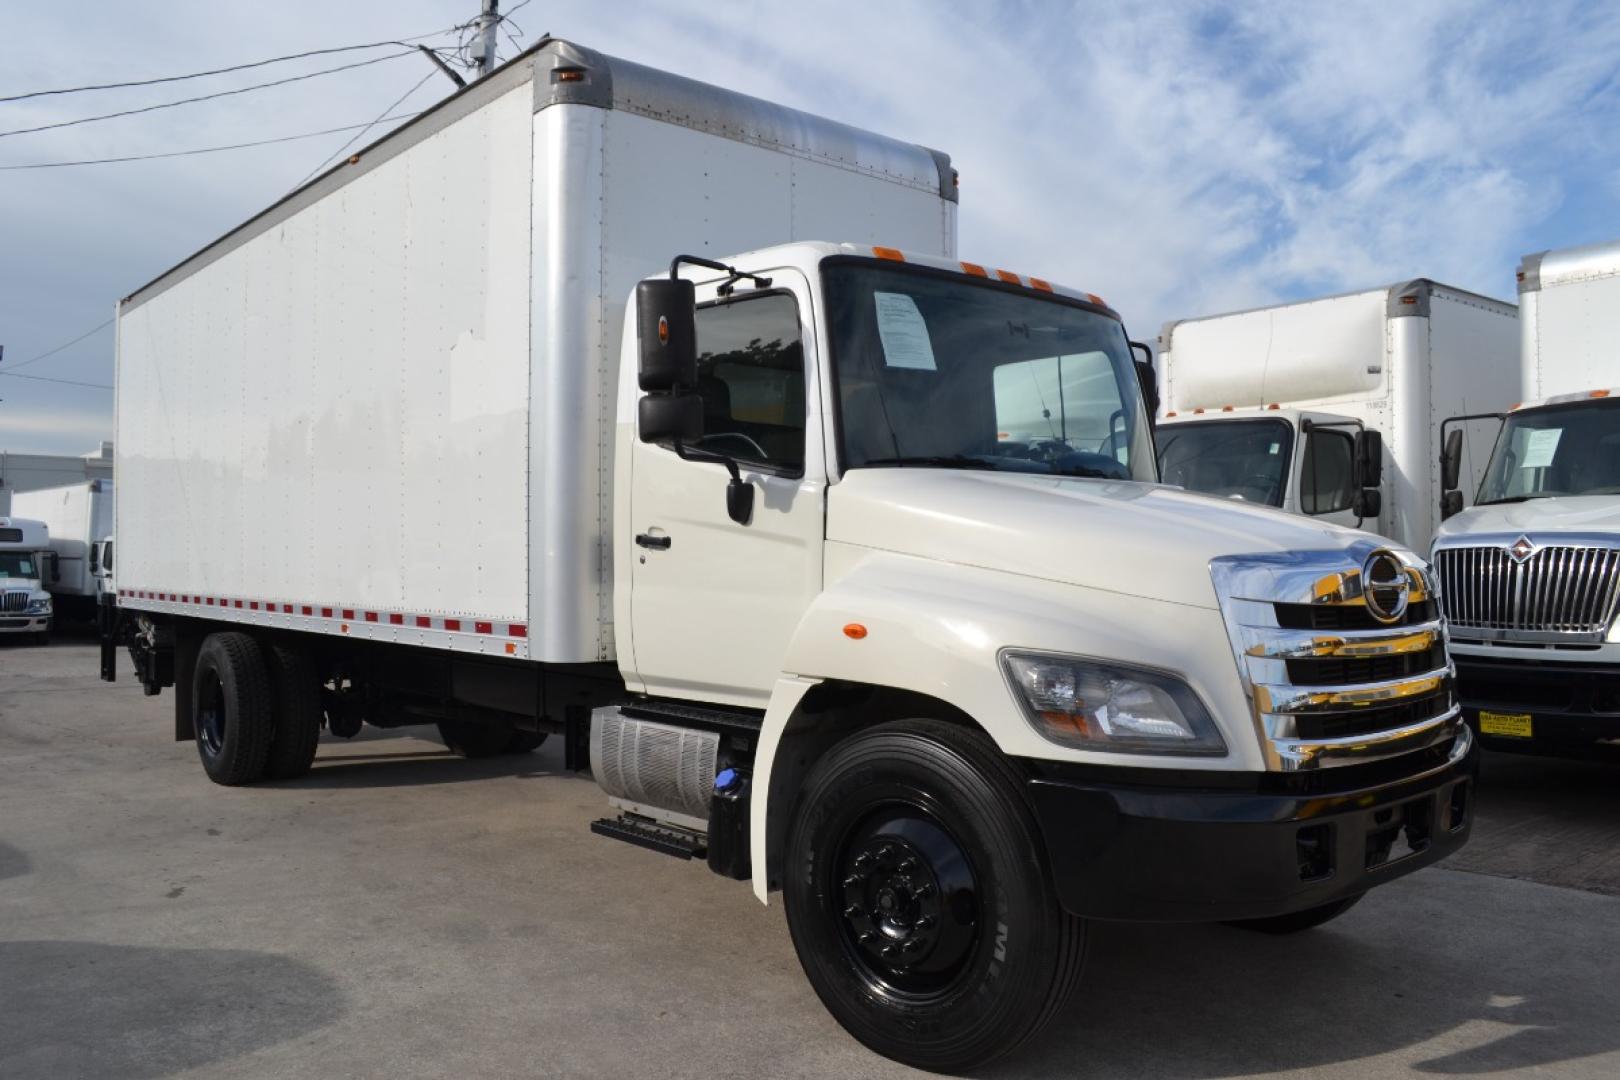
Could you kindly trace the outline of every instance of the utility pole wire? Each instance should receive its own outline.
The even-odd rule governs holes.
[[[394,41],[385,41],[313,50],[215,69],[179,75],[123,82],[29,92],[0,97],[0,103],[32,99],[42,97],[112,89],[140,87],[187,80],[251,69],[304,58],[390,46],[408,47],[411,43],[456,32],[454,28]]]
[[[17,369],[46,359],[86,339],[112,324],[114,318],[109,318],[101,323],[71,340],[34,357],[16,364],[6,366],[0,374],[9,374]]]
[[[213,153],[283,143],[375,126],[377,122],[411,119],[421,113],[402,113],[365,124],[353,124],[298,134],[249,142],[128,156],[66,161],[0,165],[0,171],[34,170],[161,159]]]
[[[20,378],[35,381],[107,390],[114,390],[113,386],[109,384],[103,384],[34,375],[20,374],[9,371],[0,371],[0,377],[7,377]]]
[[[365,126],[334,153],[328,157],[289,190],[295,190],[323,172],[331,162],[338,158],[365,135],[367,131],[384,121],[389,114],[431,79],[438,72],[430,71],[425,76],[380,113],[377,119]]]
[[[0,132],[0,138],[68,127],[108,119],[147,113],[191,103],[200,102],[305,80],[325,75],[384,62],[406,56],[415,55],[415,48],[406,51],[268,82],[144,107],[28,128]]]

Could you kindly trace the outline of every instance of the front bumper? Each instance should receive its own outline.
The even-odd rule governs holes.
[[[52,616],[48,615],[0,615],[0,634],[13,633],[37,633],[49,630]]]
[[[1029,762],[1028,791],[1043,835],[1060,901],[1075,915],[1111,920],[1189,922],[1263,918],[1307,909],[1361,893],[1444,858],[1467,841],[1472,821],[1472,792],[1479,751],[1466,732],[1451,745],[1364,766],[1300,774],[1241,774],[1229,779],[1205,772],[1181,772],[1152,787],[1123,779],[1121,770],[1085,771],[1051,762]]]
[[[1490,749],[1531,750],[1620,739],[1620,665],[1609,663],[1583,663],[1544,659],[1490,658],[1454,653],[1458,674],[1458,687],[1465,718],[1478,736],[1481,710],[1518,717],[1530,716],[1531,736],[1483,735],[1481,741]]]

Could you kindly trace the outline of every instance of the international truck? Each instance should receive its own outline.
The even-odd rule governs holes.
[[[1586,755],[1599,745],[1620,740],[1620,344],[1620,241],[1525,256],[1518,270],[1521,318],[1521,385],[1519,404],[1493,418],[1501,424],[1472,508],[1464,510],[1460,461],[1474,434],[1464,435],[1463,418],[1446,420],[1444,515],[1432,555],[1445,583],[1444,598],[1466,715],[1488,745],[1500,749]]]
[[[1280,933],[1329,920],[1373,888],[1453,852],[1470,832],[1473,740],[1459,718],[1428,565],[1408,550],[1359,533],[1159,487],[1153,451],[1152,394],[1117,313],[1096,295],[956,255],[954,171],[944,155],[548,39],[124,299],[117,318],[117,626],[145,691],[174,690],[174,730],[222,785],[292,777],[310,768],[318,736],[429,723],[467,756],[527,750],[555,736],[566,768],[590,771],[611,805],[592,830],[750,883],[760,902],[779,891],[803,970],[833,1017],[869,1048],[924,1069],[969,1069],[1021,1045],[1043,1027],[1080,977],[1089,920],[1232,921]],[[1060,436],[1037,445],[1010,429],[1027,421],[1033,383],[1047,396]]]
[[[0,518],[0,641],[29,640],[40,643],[48,642],[53,614],[52,600],[43,583],[45,560],[49,553],[48,532],[43,522],[8,516]]]
[[[1381,288],[1165,324],[1158,341],[1165,399],[1158,444],[1165,482],[1221,497],[1239,499],[1387,536],[1423,552],[1432,541],[1439,495],[1439,420],[1444,416],[1502,410],[1518,398],[1518,319],[1514,305],[1420,278]],[[1483,471],[1485,454],[1462,463],[1475,484]]]
[[[14,512],[46,523],[49,536],[49,551],[46,561],[45,584],[52,596],[58,618],[87,621],[95,617],[97,611],[101,545],[112,531],[114,488],[111,480],[91,480],[66,486],[16,493],[13,497]]]

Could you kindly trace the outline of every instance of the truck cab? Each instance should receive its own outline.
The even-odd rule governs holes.
[[[15,639],[21,637],[40,642],[48,641],[53,614],[52,599],[44,584],[50,555],[48,532],[44,523],[16,517],[0,517],[0,637]]]
[[[1381,508],[1382,458],[1381,439],[1357,418],[1323,411],[1278,407],[1208,410],[1200,407],[1183,414],[1172,414],[1159,423],[1157,441],[1162,482],[1206,494],[1270,507],[1347,527],[1377,529]]]

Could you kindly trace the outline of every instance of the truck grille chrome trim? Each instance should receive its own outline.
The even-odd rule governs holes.
[[[1433,572],[1416,556],[1367,540],[1341,552],[1300,552],[1215,559],[1210,568],[1268,769],[1275,771],[1301,771],[1351,765],[1427,749],[1462,737],[1464,726],[1455,693],[1455,670],[1444,653],[1449,631],[1436,605]],[[1393,604],[1382,596],[1367,604],[1368,593],[1388,588],[1397,581],[1404,603]]]
[[[0,611],[11,613],[26,611],[29,603],[29,592],[11,591],[0,594]]]
[[[1612,540],[1560,537],[1557,543],[1540,545],[1530,537],[1516,534],[1497,537],[1469,537],[1467,543],[1437,545],[1435,556],[1447,618],[1459,638],[1479,640],[1513,640],[1542,643],[1600,643],[1620,610],[1620,551]]]

